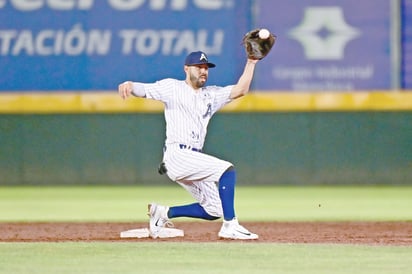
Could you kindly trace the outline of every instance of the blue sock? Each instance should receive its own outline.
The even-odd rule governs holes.
[[[192,204],[180,206],[174,206],[169,208],[168,216],[169,218],[184,217],[196,218],[208,220],[215,220],[219,218],[219,217],[209,215],[199,203],[194,203]]]
[[[223,173],[219,181],[219,195],[222,203],[224,219],[227,220],[231,220],[235,217],[234,202],[234,196],[236,180],[236,174],[235,169],[231,168],[229,169]]]

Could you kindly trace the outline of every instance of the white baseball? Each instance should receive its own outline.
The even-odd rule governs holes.
[[[261,39],[266,39],[270,36],[270,32],[266,29],[264,29],[264,28],[260,30],[258,34]]]

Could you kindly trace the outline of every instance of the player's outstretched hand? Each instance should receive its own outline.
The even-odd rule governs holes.
[[[127,81],[122,83],[118,86],[118,92],[122,99],[126,99],[127,98],[132,94],[133,88],[133,83],[131,81]]]

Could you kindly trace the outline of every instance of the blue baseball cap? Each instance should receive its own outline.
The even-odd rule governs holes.
[[[201,51],[195,51],[197,52],[193,52],[188,55],[185,60],[185,65],[189,66],[194,65],[198,65],[207,64],[208,67],[211,68],[215,67],[216,65],[212,63],[208,62],[208,59],[207,54]]]

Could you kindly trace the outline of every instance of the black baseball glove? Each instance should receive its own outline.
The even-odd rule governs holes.
[[[242,42],[245,48],[247,55],[249,59],[261,60],[263,58],[269,53],[276,41],[276,36],[271,33],[265,29],[255,29],[250,31],[244,35]]]

